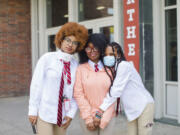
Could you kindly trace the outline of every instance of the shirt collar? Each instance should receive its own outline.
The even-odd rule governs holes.
[[[99,60],[97,64],[98,64],[99,71],[100,70],[102,70],[104,68],[103,63]],[[97,63],[92,62],[94,61],[88,60],[88,64],[95,70],[95,66],[93,66]]]
[[[57,59],[61,59],[67,62],[71,61],[73,59],[73,55],[66,53],[63,52],[59,49],[57,52]]]

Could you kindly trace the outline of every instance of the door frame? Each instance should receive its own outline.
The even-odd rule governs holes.
[[[177,25],[178,23],[177,28],[177,32],[178,30],[177,35],[177,39],[180,39],[180,0],[177,0]],[[180,123],[180,70],[178,70],[178,96],[179,94],[178,103],[178,110],[177,108],[178,114],[178,123]],[[178,54],[177,58],[178,56],[178,69],[180,69],[180,40],[177,41],[177,44],[178,48],[177,46],[178,51],[177,49]]]
[[[158,0],[160,1],[154,0],[153,1],[153,38],[154,58],[153,56],[154,64],[154,88],[155,108],[155,119],[160,119],[164,117],[176,119],[180,124],[180,96],[177,97],[177,117],[175,117],[167,116],[165,113],[165,108],[166,110],[165,103],[165,85],[168,84],[173,85],[177,85],[178,87],[177,95],[180,95],[180,70],[178,73],[178,78],[179,78],[177,83],[166,81],[166,74],[165,61],[166,63],[165,51],[166,49],[164,45],[165,45],[165,34],[161,34],[164,33],[165,33],[165,17],[164,4],[164,0]],[[177,0],[177,39],[180,39],[180,0]],[[178,53],[179,51],[180,52],[180,41],[177,41],[177,45]],[[180,61],[178,61],[178,67],[180,67]],[[179,53],[178,54],[178,59],[180,59],[180,53]]]
[[[113,16],[109,17],[107,17],[96,19],[85,21],[80,22],[78,23],[83,25],[88,29],[93,29],[93,33],[99,33],[100,31],[100,29],[101,27],[114,26],[114,24],[112,20],[113,20]]]
[[[38,60],[40,56],[41,56],[45,53],[48,52],[48,36],[53,35],[54,35],[57,33],[61,26],[59,26],[51,28],[46,28],[46,0],[31,0],[31,38],[32,58],[32,71],[33,71]],[[113,17],[108,17],[97,19],[96,18],[95,22],[100,23],[101,26],[105,26],[109,26],[113,24],[114,28],[114,37],[115,41],[123,45],[123,28],[123,21],[121,21],[123,17],[123,0],[113,0],[113,7],[114,13]],[[68,22],[73,21],[78,23],[78,0],[68,0],[68,16],[69,14]],[[88,25],[85,27],[90,27],[90,24],[88,24],[88,22],[79,22],[81,24]],[[90,23],[93,20],[89,21],[89,22]],[[96,32],[98,32],[98,31],[96,28]],[[106,25],[105,24],[106,22],[108,24]],[[122,38],[120,38],[118,37],[122,37]]]
[[[162,42],[163,54],[162,64],[164,65],[163,68],[163,101],[164,99],[163,104],[163,116],[167,118],[176,119],[177,119],[178,115],[178,114],[177,112],[177,116],[169,115],[166,113],[167,109],[167,98],[166,100],[167,94],[167,86],[169,85],[177,87],[178,90],[178,80],[177,82],[169,81],[166,80],[166,37],[165,39],[166,35],[166,31],[165,30],[166,26],[165,21],[165,11],[167,10],[176,9],[177,11],[177,5],[173,6],[169,6],[167,7],[163,6],[165,5],[165,0],[163,0],[162,3],[162,21],[163,19],[162,28],[162,33],[165,33],[163,34],[162,35],[162,40],[163,38]],[[178,31],[177,32],[178,34]],[[177,98],[178,100],[178,97]]]

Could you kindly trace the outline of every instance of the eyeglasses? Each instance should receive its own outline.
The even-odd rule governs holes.
[[[96,48],[92,48],[89,47],[85,48],[85,51],[89,53],[92,52],[93,49],[93,52],[97,52],[100,51]]]
[[[77,46],[81,43],[77,41],[72,41],[70,38],[66,37],[64,39],[68,44],[72,44],[72,45]]]

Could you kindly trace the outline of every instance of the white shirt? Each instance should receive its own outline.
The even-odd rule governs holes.
[[[92,62],[94,61],[88,60],[88,64],[94,69],[95,72],[95,64],[97,63]],[[98,63],[98,69],[101,70],[104,68],[104,67],[101,61],[98,61],[97,65]]]
[[[29,111],[29,115],[37,116],[37,115],[43,120],[50,123],[56,124],[57,122],[57,115],[59,94],[60,84],[62,72],[64,66],[63,61],[60,61],[60,59],[68,59],[66,54],[59,50],[60,51],[47,53],[40,58],[36,66],[31,83],[30,90]],[[73,88],[75,80],[75,74],[78,63],[75,59],[70,60],[71,80],[71,85],[67,84],[67,80],[65,76],[64,83],[64,87],[63,96],[66,96],[69,100],[70,98],[70,104],[71,108],[66,111],[65,112],[64,104],[63,102],[62,117],[63,118],[66,116],[73,118],[75,115],[78,108],[76,103],[74,99],[73,98]]]
[[[145,108],[148,103],[153,103],[154,101],[152,97],[148,91],[145,88],[139,74],[136,70],[132,64],[126,61],[122,61],[119,65],[117,70],[117,74],[112,87],[111,88],[111,97],[108,92],[105,98],[102,105],[101,104],[100,108],[105,111],[113,102],[115,102],[117,97],[121,97],[121,99],[124,109],[125,113],[127,117],[128,121],[132,121],[139,117]]]

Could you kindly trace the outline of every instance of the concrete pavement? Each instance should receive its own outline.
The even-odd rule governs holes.
[[[0,98],[0,135],[33,135],[31,127],[28,121],[27,113],[28,111],[28,97],[26,96],[22,97],[8,98]],[[180,135],[180,127],[176,126],[169,125],[157,122],[155,122],[154,130],[153,131],[153,135]],[[116,119],[116,125],[114,128],[114,129],[116,133],[113,135],[126,135],[127,126],[126,125],[126,121],[125,117],[121,116],[118,116]],[[73,120],[71,125],[68,130],[68,135],[83,135],[79,124],[79,115],[77,114],[76,118]]]

